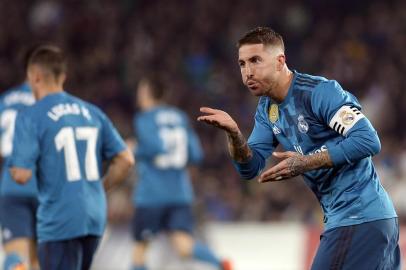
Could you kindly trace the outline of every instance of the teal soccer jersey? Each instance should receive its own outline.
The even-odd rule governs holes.
[[[137,115],[134,119],[134,126],[137,142],[137,148],[135,154],[138,177],[138,182],[134,194],[134,201],[137,206],[160,206],[170,204],[191,204],[193,197],[193,192],[186,166],[190,163],[194,163],[199,162],[202,158],[202,153],[200,143],[197,136],[191,128],[185,114],[174,108],[166,106],[159,106],[149,111],[143,112]]]
[[[323,78],[294,72],[294,76],[286,98],[281,104],[276,104],[268,97],[260,97],[255,117],[255,126],[248,140],[249,145],[253,152],[253,158],[248,162],[243,164],[235,163],[236,166],[243,178],[251,179],[258,175],[265,166],[265,161],[279,144],[287,151],[295,151],[304,155],[310,155],[323,151],[328,151],[334,164],[334,168],[313,170],[303,174],[304,181],[314,193],[319,201],[324,212],[325,229],[362,223],[381,219],[392,218],[397,216],[390,198],[382,186],[371,159],[380,149],[380,143],[376,133],[369,121],[361,112],[361,107],[356,98],[348,92],[342,89],[337,82]]]
[[[0,149],[3,165],[1,173],[0,186],[0,196],[7,196],[30,197],[37,197],[37,191],[36,180],[35,176],[24,186],[18,184],[12,179],[8,169],[8,166],[13,147],[13,139],[14,135],[16,118],[20,111],[33,104],[34,104],[35,100],[30,88],[26,82],[5,92],[0,98]]]
[[[106,199],[101,179],[102,175],[102,161],[111,158],[126,148],[122,139],[108,118],[96,107],[64,92],[47,95],[32,106],[27,108],[18,115],[16,123],[13,152],[9,166],[30,169],[38,175],[39,203],[37,217],[37,234],[40,242],[65,240],[87,235],[102,236],[106,221]]]

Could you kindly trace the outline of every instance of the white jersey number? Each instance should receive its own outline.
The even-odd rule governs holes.
[[[13,139],[15,127],[15,122],[17,115],[17,111],[12,109],[9,109],[4,111],[1,115],[0,120],[0,124],[1,128],[3,131],[1,138],[1,153],[2,157],[6,157],[10,155],[12,153],[13,145]]]
[[[164,127],[159,130],[159,135],[162,140],[166,153],[158,155],[155,160],[155,164],[158,168],[162,169],[166,169],[173,168],[178,169],[183,167],[186,165],[188,157],[187,140],[187,135],[186,131],[183,127],[179,127],[171,128]]]
[[[55,143],[57,151],[64,150],[65,164],[66,168],[66,172],[68,181],[77,181],[82,178],[79,163],[76,144],[76,140],[83,140],[87,142],[86,152],[85,159],[85,169],[86,179],[90,181],[95,181],[99,179],[99,173],[96,155],[96,145],[98,134],[98,129],[94,127],[78,127],[74,129],[71,127],[63,127],[58,133],[55,138]]]

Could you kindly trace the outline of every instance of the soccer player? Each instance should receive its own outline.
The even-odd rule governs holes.
[[[16,117],[19,112],[28,106],[31,106],[35,101],[33,94],[30,87],[27,82],[25,82],[7,91],[0,96],[0,152],[2,160],[2,167],[0,183],[0,224],[2,227],[2,232],[3,248],[5,252],[5,256],[2,269],[8,270],[13,269],[38,269],[38,261],[36,249],[36,212],[38,205],[36,179],[35,174],[26,186],[19,185],[13,181],[8,169],[9,160],[13,147],[13,141]],[[26,68],[28,59],[36,48],[34,45],[25,52],[23,60],[24,69]]]
[[[135,157],[137,164],[138,182],[134,191],[133,200],[135,208],[135,213],[133,221],[133,236],[135,241],[133,255],[133,270],[146,270],[145,261],[146,249],[151,237],[162,231],[169,232],[171,242],[179,255],[183,258],[193,258],[210,264],[219,269],[230,270],[232,265],[227,261],[222,261],[215,256],[208,247],[197,241],[192,237],[193,227],[193,220],[192,209],[193,193],[187,169],[188,164],[198,163],[203,157],[199,139],[191,127],[187,116],[179,109],[163,104],[164,86],[157,78],[148,78],[140,81],[137,91],[137,103],[142,112],[134,117],[134,126],[137,143],[135,150]]]
[[[245,34],[238,42],[239,56],[238,60],[243,82],[252,94],[259,97],[253,130],[247,141],[230,115],[223,111],[205,107],[200,109],[204,115],[198,117],[199,120],[223,129],[227,134],[229,151],[237,169],[243,178],[251,179],[257,176],[260,183],[285,180],[298,175],[302,175],[306,183],[318,199],[324,212],[325,229],[321,237],[320,245],[312,265],[312,270],[339,269],[400,269],[399,234],[397,216],[389,196],[381,185],[370,157],[380,152],[380,142],[376,132],[369,121],[361,111],[361,106],[353,95],[343,89],[336,81],[292,71],[287,67],[283,40],[281,36],[270,28],[258,27]],[[266,159],[272,155],[282,160],[277,164],[263,171]],[[287,152],[274,152],[275,147],[280,144]]]
[[[13,181],[8,169],[9,160],[13,147],[13,141],[16,117],[19,111],[33,104],[35,100],[28,83],[24,83],[5,92],[0,98],[0,150],[3,163],[0,182],[0,222],[2,229],[3,248],[5,252],[5,257],[2,269],[8,270],[21,269],[29,269],[30,265],[37,266],[36,245],[36,212],[38,205],[36,180],[34,175],[27,186],[22,186]]]
[[[44,45],[36,49],[29,58],[27,69],[27,77],[37,102],[17,115],[13,150],[10,162],[10,172],[15,181],[22,184],[26,183],[33,174],[37,175],[39,198],[39,205],[37,213],[37,230],[39,262],[42,270],[88,270],[106,224],[106,201],[101,176],[102,160],[111,160],[103,181],[109,186],[125,178],[133,165],[133,156],[106,115],[96,107],[63,91],[63,86],[66,76],[66,60],[62,51],[57,47]]]

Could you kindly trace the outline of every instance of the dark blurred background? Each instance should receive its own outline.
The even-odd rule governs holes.
[[[213,220],[218,221],[300,221],[318,225],[322,219],[318,204],[300,178],[284,182],[258,185],[256,181],[244,182],[235,173],[229,160],[223,133],[195,121],[203,104],[228,111],[238,122],[245,135],[250,134],[257,100],[242,86],[237,60],[236,40],[248,30],[259,25],[272,27],[285,38],[288,66],[300,72],[323,76],[339,81],[343,87],[356,95],[363,106],[363,110],[378,131],[382,144],[382,151],[374,160],[385,187],[391,195],[402,221],[406,220],[406,146],[404,120],[406,113],[406,83],[403,76],[406,76],[406,1],[391,1],[255,0],[245,1],[223,0],[85,0],[48,1],[0,0],[0,88],[1,92],[25,79],[19,55],[27,46],[41,42],[50,42],[60,46],[67,52],[69,59],[69,73],[66,90],[101,107],[111,118],[124,137],[132,137],[132,118],[136,110],[134,103],[134,91],[139,80],[145,73],[156,72],[164,79],[170,103],[179,107],[187,112],[202,141],[205,152],[205,164],[192,171],[197,200],[196,210],[201,221]],[[130,199],[132,179],[110,196],[110,222],[125,223],[133,213]]]

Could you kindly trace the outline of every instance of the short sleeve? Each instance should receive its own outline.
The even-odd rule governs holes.
[[[110,159],[119,153],[125,150],[126,149],[126,145],[119,133],[110,120],[106,115],[102,113],[101,115],[102,127],[102,134],[101,132],[102,138],[102,148],[103,158],[106,159]]]
[[[16,167],[28,169],[34,169],[40,153],[39,148],[39,140],[37,128],[34,120],[30,119],[29,114],[25,111],[21,111],[17,116],[15,124],[15,128],[13,142],[13,149],[10,163],[10,167]]]
[[[195,132],[189,124],[188,124],[187,128],[188,138],[188,147],[189,159],[190,163],[199,163],[203,158],[203,153],[201,145],[199,138]]]

